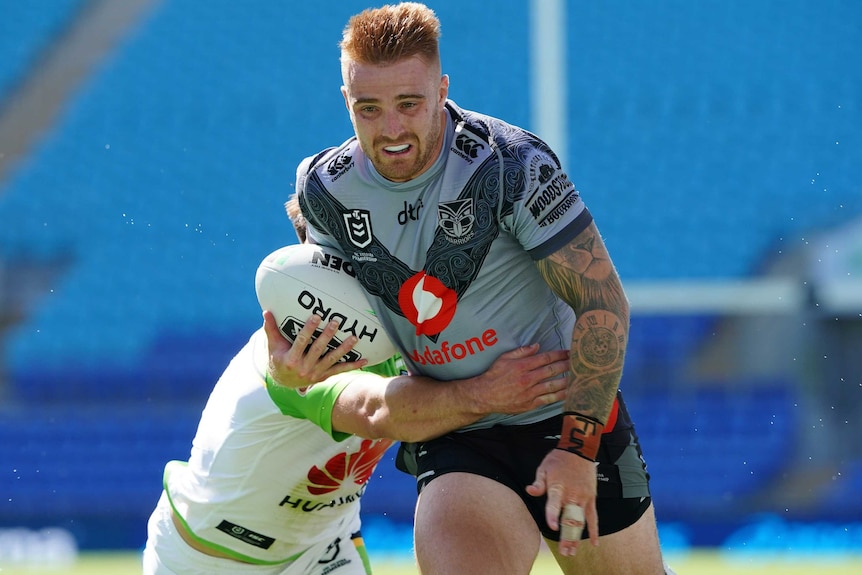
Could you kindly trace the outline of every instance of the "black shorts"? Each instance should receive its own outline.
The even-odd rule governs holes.
[[[500,426],[465,432],[454,432],[433,440],[419,443],[401,444],[396,461],[398,468],[417,477],[417,492],[437,477],[452,472],[467,472],[490,478],[511,488],[524,502],[544,537],[559,542],[559,531],[551,530],[545,520],[546,496],[532,497],[525,488],[535,480],[535,473],[546,454],[557,445],[562,425],[562,414],[533,424]],[[597,458],[597,510],[599,518],[599,536],[619,531],[635,523],[650,505],[649,477],[635,430],[619,392],[614,409],[618,410],[615,425],[603,433]],[[586,539],[590,535],[585,527],[582,538]]]

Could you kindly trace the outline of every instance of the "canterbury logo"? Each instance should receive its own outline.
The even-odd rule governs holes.
[[[351,165],[352,161],[352,156],[345,154],[341,154],[329,162],[327,166],[327,172],[330,176],[334,176],[340,172],[341,172]]]
[[[456,136],[455,142],[454,151],[460,156],[470,163],[478,157],[480,151],[485,148],[484,144],[464,134]]]

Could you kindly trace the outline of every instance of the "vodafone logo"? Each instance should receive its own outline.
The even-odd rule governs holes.
[[[437,279],[422,272],[418,272],[401,285],[398,296],[399,305],[405,318],[415,326],[417,335],[424,335],[429,336],[438,334],[446,328],[454,316],[457,306],[457,294]]]

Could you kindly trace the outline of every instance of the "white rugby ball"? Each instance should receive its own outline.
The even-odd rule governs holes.
[[[333,320],[338,321],[340,326],[328,349],[334,349],[351,335],[355,335],[359,341],[341,361],[356,361],[367,358],[370,366],[381,363],[397,352],[369,303],[366,295],[355,275],[351,262],[335,249],[311,244],[296,244],[283,247],[265,257],[257,269],[255,283],[257,297],[261,308],[272,312],[284,336],[292,343],[306,321],[314,313],[323,319],[314,337],[320,334],[324,325]]]

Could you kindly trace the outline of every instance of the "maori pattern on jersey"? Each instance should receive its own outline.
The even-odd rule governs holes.
[[[371,254],[376,261],[371,266],[352,257],[358,250],[350,241],[344,214],[349,214],[350,210],[340,203],[326,188],[316,171],[311,171],[305,181],[304,193],[300,193],[298,197],[301,210],[310,223],[332,236],[346,256],[351,259],[358,279],[369,293],[380,298],[390,310],[400,314],[397,297],[398,291],[403,283],[416,273],[391,254],[376,237],[372,236],[370,243],[362,248],[363,252]]]
[[[472,233],[456,243],[439,226],[431,244],[426,251],[426,260],[422,271],[438,280],[456,293],[459,300],[478,275],[493,242],[499,236],[501,219],[512,215],[514,203],[523,200],[539,186],[535,175],[530,170],[538,157],[548,166],[548,160],[560,167],[556,158],[543,142],[531,134],[490,117],[465,112],[446,104],[455,122],[496,149],[477,167],[458,196],[458,200],[472,200]],[[304,193],[299,194],[300,207],[311,223],[334,239],[342,251],[352,260],[359,280],[369,293],[381,299],[387,308],[404,317],[397,295],[403,284],[417,273],[397,258],[374,236],[359,250],[351,241],[345,218],[352,210],[340,203],[326,187],[316,170],[312,169],[304,181]],[[360,251],[373,257],[352,257]],[[436,342],[439,334],[425,335]]]
[[[496,215],[500,172],[494,155],[478,168],[460,194],[459,199],[473,198],[474,206],[473,236],[463,244],[451,244],[444,231],[438,228],[433,241],[426,252],[426,261],[423,271],[454,291],[459,299],[467,290],[480,271],[482,264],[499,232]],[[351,258],[359,250],[350,242],[344,216],[351,211],[340,203],[325,187],[316,173],[312,172],[306,180],[305,193],[299,195],[300,207],[312,223],[333,237],[343,252],[352,259],[358,279],[369,293],[380,298],[391,311],[403,316],[397,296],[402,285],[417,273],[387,250],[376,237],[372,237],[370,244],[362,248],[363,252],[372,254],[377,261],[370,262],[360,258]],[[437,341],[439,334],[427,335],[433,341]]]
[[[481,126],[493,139],[503,158],[503,196],[500,203],[499,212],[500,218],[504,219],[512,215],[516,203],[531,202],[531,196],[540,188],[544,178],[540,168],[546,166],[555,172],[560,170],[559,159],[545,142],[532,134],[497,119],[472,112],[468,113],[460,112],[475,126]],[[570,193],[577,194],[573,186]],[[565,175],[559,172],[564,179]]]

